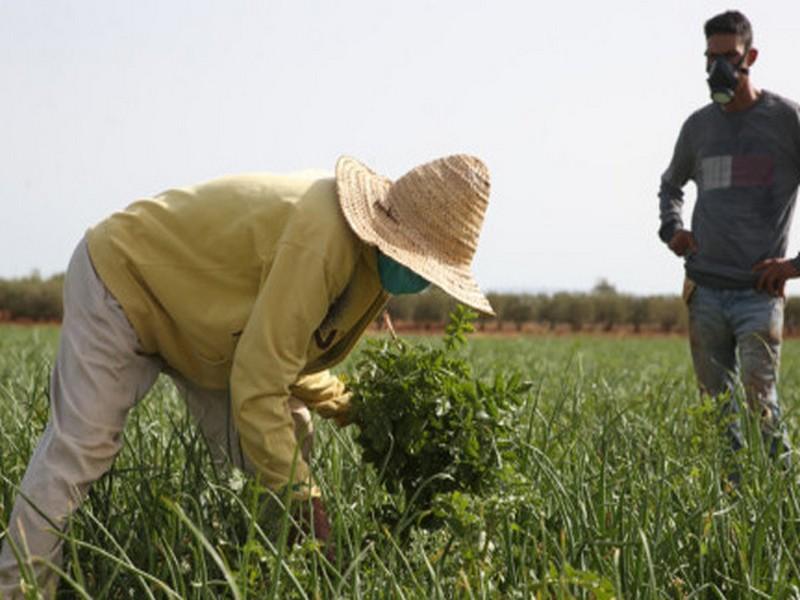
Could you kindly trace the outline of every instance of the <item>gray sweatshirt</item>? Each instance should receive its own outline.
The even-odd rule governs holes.
[[[757,277],[751,268],[763,259],[784,257],[800,178],[800,105],[764,90],[757,102],[747,110],[729,113],[712,103],[693,113],[682,126],[671,163],[663,175],[659,194],[661,226],[658,233],[663,242],[669,242],[675,232],[682,227],[683,187],[690,178],[697,185],[697,201],[693,212],[691,229],[698,246],[697,252],[685,259],[686,274],[698,284],[718,288],[748,288],[754,285]],[[800,270],[800,255],[792,261]]]

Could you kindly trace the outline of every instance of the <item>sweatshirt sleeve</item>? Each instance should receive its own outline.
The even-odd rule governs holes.
[[[794,155],[794,164],[797,171],[798,179],[800,179],[800,105],[793,104],[791,114],[791,123],[790,125],[792,148]]]
[[[689,137],[689,120],[682,127],[675,146],[672,159],[667,169],[662,175],[659,195],[660,219],[661,223],[658,234],[663,242],[668,243],[676,231],[683,228],[682,212],[683,200],[683,188],[689,179],[693,177],[694,160]]]
[[[800,106],[796,104],[793,104],[791,118],[791,128],[790,126],[792,147],[794,155],[794,162],[797,180],[800,181]],[[794,267],[800,272],[800,253],[798,253],[791,261]]]
[[[235,352],[231,375],[231,394],[235,421],[238,428],[243,450],[256,468],[263,483],[271,489],[277,490],[289,485],[299,497],[319,494],[311,478],[309,468],[298,451],[288,401],[293,387],[306,363],[306,352],[314,331],[323,320],[331,302],[345,285],[341,269],[328,269],[325,255],[299,245],[283,242],[278,248],[269,272],[262,284],[250,317],[243,331]]]

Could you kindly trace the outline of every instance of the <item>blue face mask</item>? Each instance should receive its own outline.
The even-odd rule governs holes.
[[[389,293],[394,295],[411,294],[421,292],[430,285],[428,281],[417,274],[413,271],[384,254],[378,250],[378,269],[382,287]]]

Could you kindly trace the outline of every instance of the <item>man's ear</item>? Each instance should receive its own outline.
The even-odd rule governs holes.
[[[745,66],[749,68],[755,63],[758,57],[759,53],[756,48],[751,48],[746,52],[745,62]]]

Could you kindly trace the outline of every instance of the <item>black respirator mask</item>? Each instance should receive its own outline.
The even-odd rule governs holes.
[[[707,69],[708,75],[707,81],[710,88],[711,96],[712,100],[718,104],[725,105],[733,100],[739,81],[739,73],[747,74],[749,69],[742,67],[745,56],[736,64],[732,64],[722,56],[714,60]]]

